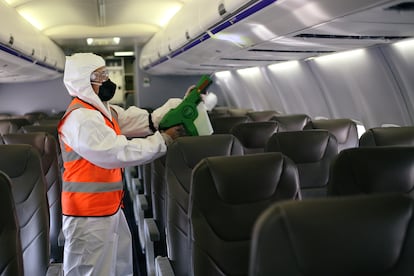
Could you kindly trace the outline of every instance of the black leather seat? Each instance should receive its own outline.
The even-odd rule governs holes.
[[[340,196],[348,195],[399,192],[414,195],[414,183],[413,179],[414,171],[414,147],[391,147],[372,147],[347,149],[341,152],[333,162],[330,177],[328,188],[328,194]]]
[[[359,142],[359,147],[382,146],[414,146],[414,129],[413,125],[408,127],[384,127],[372,128],[368,130],[360,137]]]
[[[271,118],[272,121],[276,121],[278,123],[279,127],[279,132],[290,131],[296,131],[305,129],[311,120],[311,119],[308,115],[304,114],[292,114],[290,115],[276,115]]]
[[[0,120],[3,121],[8,121],[12,123],[18,127],[16,128],[19,128],[26,125],[30,125],[32,124],[28,119],[23,116],[15,116],[5,119]]]
[[[45,132],[50,134],[54,137],[56,141],[58,157],[60,171],[63,172],[63,162],[61,154],[61,148],[59,144],[59,140],[57,126],[53,125],[25,125],[27,126],[22,126],[19,130],[19,132],[25,133],[38,132]]]
[[[336,137],[338,145],[338,150],[339,152],[344,149],[358,147],[359,141],[356,123],[350,119],[340,118],[342,119],[327,119],[313,120],[308,124],[314,129],[324,129],[330,132]]]
[[[249,121],[249,117],[245,116],[230,116],[228,117],[211,117],[210,119],[212,127],[214,132],[213,134],[229,134],[234,126],[238,124],[247,122]]]
[[[47,185],[43,173],[40,154],[34,147],[26,144],[21,144],[17,145],[0,145],[0,169],[10,177],[12,184],[12,190],[16,208],[16,212],[19,223],[23,258],[24,275],[46,275],[47,271],[55,271],[56,267],[61,269],[61,264],[57,265],[50,265],[49,215],[47,195]]]
[[[274,110],[266,110],[262,111],[255,111],[249,112],[246,114],[250,119],[250,120],[255,122],[268,121],[273,117],[280,114],[280,113]]]
[[[192,170],[200,160],[207,157],[229,155],[243,155],[243,148],[239,141],[233,136],[229,134],[189,137],[180,137],[174,143],[169,146],[166,157],[166,176],[167,198],[166,206],[167,214],[167,220],[166,224],[167,234],[168,258],[172,261],[174,270],[176,275],[188,275],[188,259],[190,254],[188,244],[188,210],[190,186]]]
[[[326,130],[306,130],[302,131],[294,131],[274,133],[268,141],[265,151],[270,152],[281,152],[294,161],[298,169],[300,182],[301,193],[303,198],[319,197],[326,196],[327,185],[328,183],[331,163],[338,154],[338,147],[335,137]]]
[[[45,132],[34,132],[32,133],[18,133],[3,135],[4,144],[28,144],[37,149],[41,157],[43,171],[47,186],[47,196],[49,209],[50,225],[50,233],[49,231],[51,249],[50,256],[52,262],[63,262],[63,247],[58,245],[58,239],[62,226],[62,213],[61,200],[62,180],[59,165],[57,149],[58,148],[56,140],[52,135]]]
[[[268,141],[272,134],[278,131],[278,124],[272,120],[267,122],[252,122],[242,123],[237,125],[232,128],[231,133],[240,141],[243,146],[244,150],[244,154],[247,154],[264,152],[264,149]]]
[[[0,171],[0,204],[1,204],[0,221],[0,275],[7,276],[23,276],[23,268],[22,251],[20,238],[19,225],[17,218],[14,200],[11,188],[11,181],[7,175]]]
[[[166,188],[167,190],[165,179],[165,163],[166,157],[162,156],[151,163],[151,197],[153,216],[158,227],[160,233],[160,237],[159,241],[155,245],[155,256],[167,256],[166,245],[166,237],[165,233],[166,223]]]
[[[194,168],[191,186],[189,214],[190,220],[190,242],[191,258],[190,275],[204,276],[217,275],[247,275],[252,231],[254,223],[260,214],[274,202],[295,199],[299,199],[299,187],[297,171],[294,163],[281,153],[262,153],[242,156],[226,156],[205,158]]]
[[[287,275],[291,276],[314,275],[333,275],[338,276],[361,275],[408,276],[414,274],[414,226],[413,222],[414,206],[414,200],[408,196],[400,194],[387,194],[383,195],[358,196],[341,198],[330,198],[302,201],[278,203],[274,204],[261,215],[254,228],[250,257],[250,263],[249,276]]]

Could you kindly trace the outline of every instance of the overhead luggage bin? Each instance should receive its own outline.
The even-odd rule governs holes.
[[[53,79],[62,75],[64,67],[65,56],[62,50],[51,40],[42,34],[20,16],[16,11],[5,4],[0,2],[0,18],[2,18],[2,22],[6,22],[0,31],[0,83],[11,82],[39,81]]]

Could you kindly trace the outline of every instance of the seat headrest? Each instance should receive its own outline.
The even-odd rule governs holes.
[[[338,144],[343,144],[350,143],[350,147],[356,147],[358,144],[358,138],[356,124],[355,122],[349,119],[331,119],[325,120],[313,120],[312,122],[313,128],[320,129],[325,129],[329,131],[336,137]]]
[[[4,158],[0,158],[0,166],[5,173],[11,178],[15,178],[21,176],[25,171],[28,165],[28,163],[33,153],[40,159],[39,155],[33,147],[29,145],[20,144],[18,145],[0,145],[0,155]]]
[[[213,117],[210,119],[212,127],[214,131],[214,134],[227,134],[231,132],[232,127],[238,124],[243,123],[249,121],[249,117],[245,116],[232,116],[228,117]]]
[[[414,146],[414,127],[379,127],[377,128],[372,128],[366,131],[360,138],[359,143],[360,147],[379,146],[391,146],[395,145],[404,146]]]
[[[306,126],[311,120],[311,119],[308,115],[304,114],[294,114],[290,115],[277,115],[272,117],[271,120],[278,122],[279,126],[279,131],[294,131],[303,130]]]
[[[280,153],[264,153],[262,154],[254,154],[241,156],[211,157],[204,160],[203,161],[208,169],[215,186],[218,195],[222,201],[231,204],[236,204],[241,203],[246,204],[270,198],[275,192],[278,186],[289,173],[285,170],[296,170],[296,166],[287,157]],[[245,172],[249,172],[248,174],[244,173],[237,174],[236,171]],[[255,169],[251,169],[254,163]]]
[[[300,201],[293,201],[275,204],[265,211],[257,221],[254,228],[250,264],[250,276],[267,275],[411,275],[414,268],[412,258],[414,251],[414,230],[412,222],[414,209],[413,198],[400,194],[387,194],[383,195],[359,196]]]
[[[192,169],[202,159],[209,156],[225,155],[238,154],[243,155],[243,148],[239,141],[231,134],[220,134],[220,135],[181,137],[176,140],[173,144],[171,144],[168,150],[171,152],[176,152],[175,156],[167,155],[167,163],[170,158],[170,164],[174,164],[174,160],[178,160],[187,167]]]
[[[357,148],[347,149],[341,152],[333,162],[331,174],[328,186],[328,190],[330,194],[339,195],[344,195],[364,193],[369,194],[374,193],[395,192],[412,193],[414,186],[414,147],[369,147],[365,148]]]
[[[278,124],[272,120],[267,122],[249,122],[236,125],[232,128],[231,132],[242,144],[246,148],[260,148],[264,149],[265,146],[270,136],[278,130]]]
[[[282,152],[290,158],[296,163],[308,163],[317,162],[323,159],[326,154],[333,152],[338,153],[336,138],[326,130],[306,130],[304,131],[299,131],[279,132],[272,135],[269,140],[264,151]]]
[[[265,110],[263,111],[255,111],[249,112],[246,114],[250,119],[252,121],[257,121],[255,122],[264,121],[268,121],[274,117],[275,116],[280,114],[280,113],[274,110]]]

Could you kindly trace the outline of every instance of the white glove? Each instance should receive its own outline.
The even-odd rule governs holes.
[[[208,91],[206,95],[204,94],[201,95],[202,99],[207,110],[210,111],[217,105],[217,96],[213,93]]]

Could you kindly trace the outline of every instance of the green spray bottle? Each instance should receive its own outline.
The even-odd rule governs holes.
[[[198,106],[202,100],[201,95],[205,93],[207,89],[212,82],[211,78],[207,75],[203,75],[199,81],[196,85],[188,94],[183,100],[177,107],[170,110],[166,114],[161,120],[159,124],[159,130],[167,129],[174,126],[182,124],[188,135],[195,136],[199,135],[199,131],[197,129],[197,123],[196,121],[199,116]],[[210,123],[208,120],[208,124]]]

